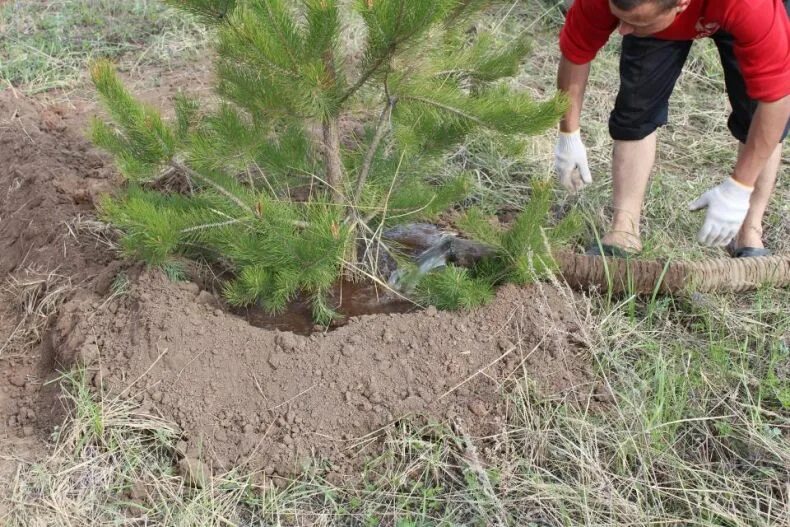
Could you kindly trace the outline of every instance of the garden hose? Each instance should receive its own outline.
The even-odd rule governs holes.
[[[634,258],[619,258],[582,255],[563,251],[555,255],[560,274],[570,286],[578,289],[597,287],[617,293],[650,294],[655,293],[672,294],[686,292],[739,292],[753,290],[763,285],[786,288],[790,283],[790,255],[786,255],[740,258],[721,258],[690,262],[681,260],[642,260]]]

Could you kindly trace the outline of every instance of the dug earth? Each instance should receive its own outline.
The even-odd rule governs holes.
[[[338,477],[358,473],[364,459],[384,449],[382,438],[387,426],[405,419],[464,422],[470,435],[487,438],[503,430],[508,414],[508,392],[517,383],[529,383],[538,396],[591,402],[603,396],[592,372],[590,355],[581,335],[572,293],[550,284],[501,288],[492,304],[474,312],[449,313],[430,308],[417,313],[362,316],[336,330],[305,335],[253,327],[245,319],[225,311],[217,296],[192,282],[171,282],[158,270],[144,270],[130,264],[92,238],[74,232],[75,218],[91,221],[97,196],[113,189],[114,171],[84,138],[83,118],[68,119],[7,92],[0,94],[2,166],[0,170],[0,269],[8,281],[56,273],[66,285],[48,322],[32,340],[9,338],[28,321],[20,297],[3,289],[0,344],[7,343],[0,357],[2,384],[0,391],[0,452],[14,456],[36,445],[42,449],[61,416],[57,384],[42,388],[61,371],[83,365],[97,397],[130,399],[141,411],[177,423],[183,437],[177,448],[183,466],[222,472],[240,464],[275,476],[290,477],[315,464]],[[122,291],[109,287],[122,271],[130,284]]]
[[[493,304],[471,313],[446,313],[430,308],[420,313],[363,316],[334,331],[306,336],[257,328],[224,310],[193,282],[174,284],[158,272],[141,272],[128,295],[106,302],[94,294],[78,295],[64,306],[51,336],[61,364],[82,363],[88,367],[94,386],[110,397],[119,396],[137,401],[144,412],[158,414],[178,424],[184,435],[183,455],[207,461],[215,472],[241,465],[285,477],[294,475],[319,459],[335,473],[352,474],[367,455],[379,452],[382,428],[408,417],[464,422],[473,436],[492,436],[503,430],[509,383],[533,381],[541,396],[582,398],[597,393],[583,347],[573,337],[579,332],[566,297],[552,286],[503,287]]]

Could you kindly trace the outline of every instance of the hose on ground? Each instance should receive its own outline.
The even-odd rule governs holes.
[[[790,255],[741,258],[722,258],[693,262],[678,260],[667,261],[612,258],[574,254],[570,252],[561,252],[555,255],[560,274],[571,287],[578,288],[597,287],[617,293],[648,294],[654,293],[671,294],[687,292],[741,292],[755,289],[763,285],[782,287],[790,286]]]

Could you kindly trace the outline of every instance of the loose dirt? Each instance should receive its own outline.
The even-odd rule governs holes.
[[[243,318],[225,311],[216,297],[193,282],[171,283],[160,273],[125,264],[88,232],[75,228],[75,218],[91,219],[98,196],[119,184],[110,162],[84,139],[84,116],[68,114],[77,110],[39,105],[10,90],[0,94],[0,271],[2,278],[58,273],[71,285],[57,300],[49,331],[38,346],[23,339],[9,339],[21,318],[19,291],[9,287],[0,293],[0,344],[10,342],[0,354],[0,459],[38,451],[62,415],[56,384],[41,388],[59,370],[81,363],[87,367],[95,387],[107,397],[133,398],[148,412],[164,416],[181,426],[185,440],[178,446],[188,467],[196,459],[205,460],[213,471],[222,471],[242,463],[282,476],[294,475],[316,458],[334,475],[357,473],[362,459],[382,448],[379,432],[387,425],[412,416],[438,420],[462,418],[474,436],[488,436],[501,430],[507,414],[507,390],[513,382],[531,382],[543,396],[586,400],[598,391],[567,293],[550,285],[502,288],[491,306],[469,313],[443,313],[431,308],[418,313],[363,316],[332,332],[303,335],[254,327]],[[128,293],[111,296],[110,286],[122,270],[131,279]],[[9,463],[0,462],[0,478],[9,475]]]
[[[57,309],[58,302],[65,300],[74,287],[104,294],[117,266],[112,255],[79,235],[72,236],[66,225],[74,225],[78,217],[88,217],[93,213],[95,197],[110,189],[113,170],[79,133],[65,127],[60,107],[39,105],[12,90],[0,91],[0,481],[6,481],[15,457],[27,458],[41,449],[41,440],[52,432],[53,418],[62,415],[55,386],[42,390],[43,383],[52,378],[54,371],[53,353],[49,347],[37,345],[32,328],[46,329],[46,314]],[[48,305],[43,307],[33,300],[26,318],[22,300],[46,297]]]
[[[49,92],[32,100],[14,88],[0,89],[0,493],[11,479],[19,460],[31,460],[41,457],[47,440],[64,414],[57,384],[46,384],[57,376],[55,355],[48,338],[39,343],[41,334],[57,316],[57,305],[80,291],[106,297],[112,280],[125,265],[83,227],[87,225],[79,220],[93,220],[97,197],[115,188],[120,181],[110,160],[94,148],[86,138],[89,118],[97,112],[92,88],[82,86],[71,92]],[[189,68],[165,69],[131,84],[145,101],[161,103],[185,86],[191,93],[205,90],[210,73],[206,60],[190,64]],[[48,309],[44,309],[35,301],[30,305],[37,312],[25,314],[24,300],[47,296]]]
[[[100,308],[101,298],[92,294],[66,304],[52,338],[62,363],[81,361],[92,366],[95,384],[110,395],[133,398],[149,410],[173,420],[184,430],[187,454],[210,460],[214,470],[224,470],[243,462],[282,476],[292,475],[314,458],[326,459],[340,473],[358,469],[359,454],[377,449],[375,431],[406,416],[426,415],[437,419],[462,418],[479,437],[497,433],[504,422],[507,383],[530,379],[545,397],[585,397],[595,390],[584,350],[571,338],[578,331],[567,299],[554,286],[504,287],[491,306],[469,313],[445,313],[431,308],[421,313],[361,317],[332,332],[305,336],[256,328],[218,308],[216,300],[193,283],[173,284],[157,272],[139,275],[130,294]]]

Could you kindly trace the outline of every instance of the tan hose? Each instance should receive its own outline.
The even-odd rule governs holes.
[[[607,258],[563,252],[555,255],[562,276],[572,287],[587,288],[595,286],[618,293],[631,293],[650,294],[656,291],[663,293],[678,293],[687,291],[710,292],[737,292],[751,290],[765,284],[780,287],[790,286],[790,255],[746,258],[722,258],[696,262],[680,261],[650,261],[634,259]]]
[[[722,258],[693,262],[678,260],[659,261],[653,260],[609,258],[576,254],[569,251],[558,251],[555,255],[560,274],[572,287],[580,289],[595,287],[616,293],[651,294],[655,292],[666,294],[689,292],[737,292],[751,290],[763,285],[786,287],[790,285],[790,255],[742,258]],[[496,249],[488,245],[450,235],[444,235],[438,227],[431,225],[413,224],[391,230],[386,237],[420,252],[417,262],[422,273],[446,263],[470,267],[482,259],[495,254]]]

